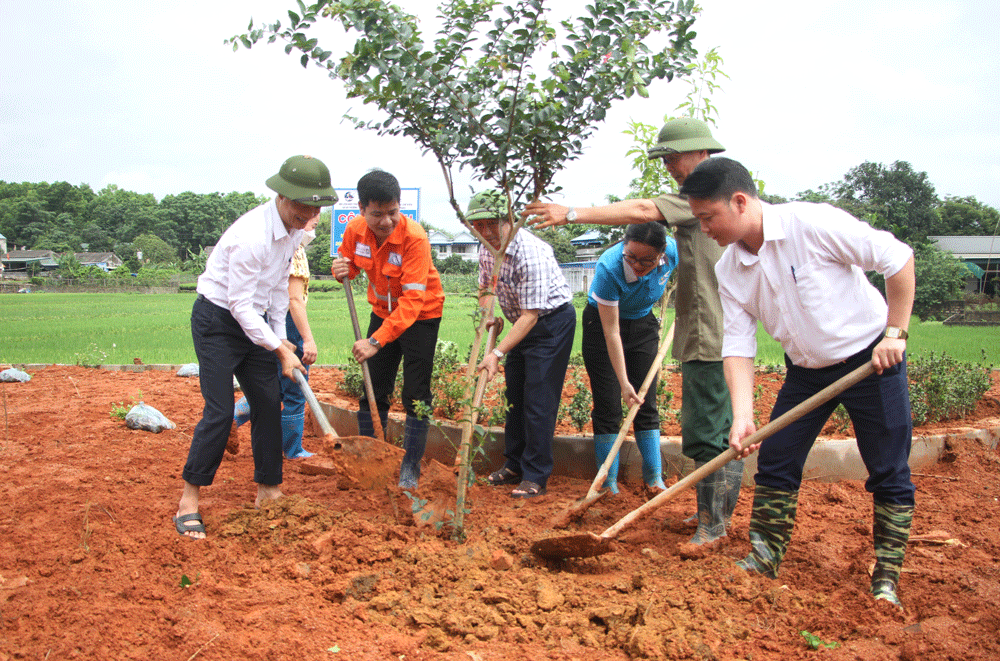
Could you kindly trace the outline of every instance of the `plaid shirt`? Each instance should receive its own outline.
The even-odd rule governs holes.
[[[522,310],[539,310],[540,317],[572,300],[571,291],[554,256],[551,246],[528,231],[519,230],[509,245],[499,275],[496,293],[498,302],[505,316],[512,324],[520,317]],[[479,285],[482,290],[489,289],[489,280],[494,264],[493,254],[481,245],[479,257]]]
[[[300,244],[293,256],[290,277],[297,277],[303,279],[303,302],[307,302],[308,298],[308,289],[310,276],[305,246]]]

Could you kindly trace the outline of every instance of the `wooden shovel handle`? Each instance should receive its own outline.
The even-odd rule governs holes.
[[[375,397],[369,369],[367,362],[361,363],[364,385],[376,438],[386,441],[385,431],[382,427]],[[351,281],[348,277],[343,282],[345,294],[349,309],[356,341],[362,339],[362,335],[354,301]]]
[[[741,441],[741,447],[746,448],[762,441],[874,373],[871,363],[867,362],[782,415],[768,423]],[[613,538],[636,519],[658,508],[688,487],[713,473],[736,457],[736,452],[730,448],[717,457],[691,473],[635,510],[632,511],[602,533],[600,537]]]

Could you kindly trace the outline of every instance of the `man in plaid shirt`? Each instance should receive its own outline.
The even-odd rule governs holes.
[[[553,467],[552,440],[576,325],[576,311],[572,304],[572,294],[550,246],[527,231],[519,231],[506,249],[495,290],[503,315],[513,324],[507,334],[478,366],[492,379],[498,372],[500,359],[505,358],[506,399],[509,406],[505,424],[505,465],[487,478],[492,485],[517,484],[510,496],[517,498],[530,498],[544,493]],[[491,191],[473,196],[466,219],[494,249],[498,250],[513,228],[505,199]],[[480,246],[479,279],[481,301],[493,288],[490,282],[495,256],[484,246]],[[491,323],[504,323],[499,316]]]

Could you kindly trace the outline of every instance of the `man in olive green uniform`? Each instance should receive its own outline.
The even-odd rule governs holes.
[[[710,461],[727,449],[732,410],[723,372],[721,349],[723,335],[722,312],[714,266],[723,250],[702,231],[685,198],[669,192],[654,199],[629,199],[599,207],[573,208],[550,203],[534,202],[525,208],[523,215],[532,217],[529,222],[544,227],[577,223],[584,224],[618,225],[659,221],[673,230],[679,253],[677,272],[676,319],[672,355],[682,365],[682,452],[699,466]],[[656,143],[648,152],[649,159],[662,158],[670,174],[680,185],[693,169],[712,154],[724,151],[724,147],[714,139],[708,126],[694,118],[670,120],[661,130]],[[738,499],[744,463],[737,460],[697,484],[698,528],[690,543],[703,548],[726,537],[725,529]]]

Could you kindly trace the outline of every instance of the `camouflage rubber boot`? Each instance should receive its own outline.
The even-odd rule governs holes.
[[[897,595],[897,589],[900,571],[902,567],[912,523],[914,507],[905,505],[893,505],[874,502],[873,537],[876,562],[871,581],[871,592],[876,600],[885,600],[897,606],[902,607]]]
[[[749,536],[752,548],[749,555],[736,564],[744,570],[758,573],[772,579],[776,577],[793,530],[797,507],[798,491],[784,491],[758,485],[755,490],[751,520],[749,526]]]
[[[698,546],[715,541],[726,536],[724,517],[727,490],[726,478],[724,469],[719,469],[701,480],[696,485],[698,517],[698,528],[689,543]],[[707,462],[696,462],[696,466],[700,468]]]
[[[726,492],[723,516],[726,529],[730,529],[731,519],[737,503],[741,489],[744,470],[744,460],[735,460],[730,462],[725,466]]]

